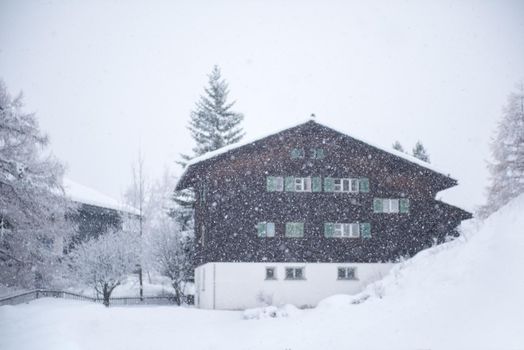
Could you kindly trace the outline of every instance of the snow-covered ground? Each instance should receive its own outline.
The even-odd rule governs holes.
[[[108,309],[96,304],[63,300],[43,299],[24,305],[0,307],[0,349],[175,349],[447,349],[524,349],[524,195],[493,215],[483,225],[470,223],[460,239],[425,251],[394,268],[385,279],[369,287],[358,296],[334,296],[324,300],[316,309],[300,310],[287,306],[279,309],[251,310],[244,312],[201,310],[189,308],[165,307],[113,307]]]

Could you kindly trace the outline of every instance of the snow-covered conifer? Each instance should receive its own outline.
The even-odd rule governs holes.
[[[503,109],[502,118],[498,125],[497,131],[495,136],[491,143],[491,150],[493,161],[488,165],[490,172],[490,184],[488,188],[487,198],[487,202],[480,210],[480,216],[485,217],[489,215],[506,204],[513,198],[524,192],[524,87],[522,83],[516,92],[510,94],[506,104]]]
[[[404,152],[404,149],[400,142],[398,140],[393,143],[392,148],[398,151],[403,152]]]
[[[412,155],[417,158],[425,162],[430,163],[430,158],[429,154],[423,145],[419,140],[416,144],[412,151]]]
[[[237,142],[245,135],[240,125],[244,118],[243,114],[231,110],[235,102],[227,102],[229,91],[227,82],[222,78],[220,68],[215,65],[209,77],[208,85],[205,89],[205,93],[200,98],[191,114],[191,119],[188,128],[196,144],[192,150],[194,155],[182,155],[183,160],[179,163],[183,165],[190,159],[233,143]]]

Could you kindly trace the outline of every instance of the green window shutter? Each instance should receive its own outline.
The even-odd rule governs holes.
[[[373,209],[375,213],[382,213],[383,211],[383,200],[380,198],[374,198],[373,203]]]
[[[294,159],[304,158],[304,153],[305,153],[304,149],[297,148],[293,148],[291,151],[291,158]]]
[[[294,177],[286,177],[285,180],[285,191],[293,192],[294,190],[294,181],[295,181]]]
[[[271,176],[268,176],[267,179],[267,190],[268,192],[275,191],[276,189],[276,181],[275,177]]]
[[[410,208],[410,204],[409,199],[405,198],[401,198],[399,201],[399,209],[400,213],[409,213]]]
[[[361,223],[360,226],[360,233],[362,238],[371,238],[371,227],[370,223]]]
[[[330,177],[326,177],[324,180],[324,191],[327,192],[333,192],[334,190],[334,179]]]
[[[325,157],[324,150],[320,148],[318,149],[316,149],[316,158],[319,159],[324,159]]]
[[[324,223],[324,235],[326,238],[330,238],[334,236],[334,223]]]
[[[304,235],[304,223],[296,223],[296,229],[297,237],[303,237]]]
[[[369,179],[367,178],[360,178],[359,181],[359,192],[367,193],[370,191],[369,186]]]
[[[289,222],[287,223],[286,224],[286,229],[285,236],[288,237],[303,237],[304,235],[304,223],[293,222]]]
[[[319,177],[313,177],[312,180],[312,191],[315,192],[321,192],[322,190],[321,178]]]
[[[266,223],[264,222],[259,222],[257,226],[258,237],[265,237],[266,235]]]

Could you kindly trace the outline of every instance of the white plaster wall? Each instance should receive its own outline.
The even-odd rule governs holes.
[[[277,305],[289,303],[298,306],[315,306],[320,300],[335,294],[354,294],[359,292],[368,284],[384,276],[394,264],[387,263],[269,263],[209,263],[200,266],[195,270],[196,293],[196,305],[201,308],[214,309],[242,309],[260,306],[266,303]],[[304,267],[305,280],[285,280],[285,267]],[[337,280],[337,267],[356,267],[357,280]],[[265,267],[275,267],[277,280],[265,280]]]

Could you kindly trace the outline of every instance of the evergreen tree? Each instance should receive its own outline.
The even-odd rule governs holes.
[[[487,204],[481,208],[479,213],[481,217],[486,217],[507,203],[511,200],[524,192],[524,87],[522,83],[517,92],[511,93],[503,110],[502,119],[498,125],[495,138],[491,141],[491,150],[494,161],[488,164],[490,172],[490,184],[488,188],[487,199]]]
[[[188,128],[196,144],[192,150],[194,155],[182,155],[182,161],[178,162],[184,166],[190,159],[239,141],[245,135],[240,125],[244,117],[241,113],[234,112],[231,109],[236,102],[227,102],[229,91],[227,82],[221,77],[221,73],[219,67],[215,65],[209,77],[208,85],[205,89],[205,93],[200,98],[191,114],[191,119]]]
[[[188,128],[196,144],[192,150],[194,155],[181,155],[182,160],[176,162],[185,167],[190,159],[239,141],[244,135],[243,129],[240,125],[244,118],[243,114],[232,111],[235,102],[227,102],[229,91],[227,82],[222,78],[220,68],[215,65],[209,77],[208,86],[204,89],[204,93],[196,104],[194,111],[191,112],[191,119]],[[192,227],[192,209],[195,198],[194,194],[191,190],[187,189],[174,193],[173,199],[175,203],[175,207],[171,211],[171,216],[185,229]]]
[[[400,142],[398,140],[393,143],[392,148],[398,151],[403,152],[404,152],[404,149]]]
[[[430,158],[429,154],[423,145],[419,140],[416,144],[412,151],[412,155],[417,158],[425,162],[430,163]]]

